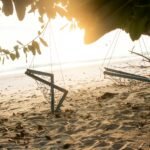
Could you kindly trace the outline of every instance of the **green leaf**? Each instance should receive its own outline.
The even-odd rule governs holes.
[[[16,54],[16,58],[19,58],[20,56],[19,52],[17,51],[19,50],[15,50]]]
[[[14,61],[16,59],[16,55],[12,53],[10,53],[10,58]]]
[[[5,58],[3,56],[2,63],[3,65],[5,61]]]
[[[21,45],[22,46],[24,46],[22,42],[21,44],[21,42],[17,40],[17,43]]]
[[[10,53],[8,50],[4,49],[2,49],[2,52],[7,55],[7,54],[11,54]]]
[[[20,56],[19,51],[18,53],[19,47],[17,44],[15,47],[14,45],[14,49],[16,53],[16,58],[19,58]]]
[[[37,54],[41,54],[40,47],[38,43],[39,42],[34,41],[33,40],[32,45],[37,52],[39,53]]]
[[[29,51],[32,51],[34,49],[32,45],[28,45],[28,47],[27,47]]]
[[[46,41],[44,39],[40,38],[39,38],[41,43],[46,47],[48,47],[48,45]]]
[[[140,38],[141,34],[142,33],[143,33],[145,29],[148,22],[148,18],[146,17],[142,17],[144,18],[141,18],[139,23],[136,22],[138,22],[138,18],[136,21],[132,22],[131,21],[129,32],[132,39],[132,40],[136,40]]]
[[[43,25],[42,24],[41,29],[44,29],[45,25]]]
[[[44,21],[42,16],[41,16],[38,18],[39,22],[43,23]]]
[[[13,47],[15,48],[13,49],[18,50],[19,48],[19,46],[17,45]]]
[[[38,35],[42,34],[41,33],[41,31],[38,31]]]
[[[34,56],[36,54],[36,50],[35,49],[32,45],[28,45],[28,48],[32,53]]]
[[[23,51],[25,54],[28,52],[28,48],[26,47],[25,48],[24,46]]]

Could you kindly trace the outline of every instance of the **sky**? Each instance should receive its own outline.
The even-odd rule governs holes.
[[[71,26],[72,22],[70,22],[65,18],[58,16],[57,15],[56,19],[51,20],[47,28],[45,34],[41,37],[46,40],[50,47],[41,47],[42,51],[42,55],[36,55],[34,58],[34,64],[44,64],[51,63],[49,64],[62,63],[67,63],[78,62],[91,61],[103,59],[107,56],[105,55],[108,54],[107,58],[109,58],[112,54],[112,58],[118,57],[129,56],[130,54],[128,51],[132,49],[134,45],[136,50],[136,51],[140,51],[139,41],[132,42],[128,34],[118,29],[109,33],[105,35],[95,42],[91,44],[86,45],[84,42],[84,29],[80,29],[77,25],[76,28],[72,30]],[[37,31],[41,28],[37,18],[36,14],[27,15],[23,21],[18,21],[17,16],[13,15],[9,17],[6,17],[2,14],[0,14],[0,46],[11,50],[16,43],[17,39],[18,40],[25,44],[25,45],[35,37],[37,36]],[[28,56],[27,63],[24,53],[19,60],[13,62],[9,60],[6,60],[4,65],[0,65],[1,70],[8,70],[6,69],[21,67],[19,66],[27,67],[33,63],[33,57],[30,53]],[[149,39],[148,37],[143,37],[145,43],[148,43]],[[118,34],[118,39],[116,43],[112,44],[113,41]],[[142,49],[144,49],[144,45],[142,45]],[[110,51],[109,55],[107,52]],[[149,49],[149,44],[148,47]]]

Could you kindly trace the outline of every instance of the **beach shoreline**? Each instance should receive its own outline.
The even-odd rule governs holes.
[[[51,114],[49,100],[44,98],[43,93],[39,84],[29,77],[23,74],[10,75],[0,76],[0,126],[0,149],[30,149],[35,150],[42,149],[44,150],[49,149],[62,150],[60,149],[79,150],[133,150],[141,148],[143,150],[149,150],[150,146],[149,138],[150,134],[150,87],[149,83],[137,82],[130,82],[126,85],[119,85],[106,77],[105,80],[99,64],[93,64],[85,66],[70,68],[68,68],[62,71],[54,70],[55,78],[55,84],[56,84],[68,90],[69,92],[64,102],[60,113],[56,113],[55,115]],[[141,64],[135,61],[130,64],[126,63],[115,63],[110,65],[110,67],[114,66],[114,68],[122,69],[129,72],[142,74],[144,72],[149,73],[147,68],[139,68]],[[57,90],[56,92],[56,104],[61,94]],[[133,65],[137,65],[133,69]]]

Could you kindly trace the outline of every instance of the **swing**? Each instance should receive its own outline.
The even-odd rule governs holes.
[[[45,95],[43,91],[43,93],[44,97],[47,93],[50,93],[48,97],[49,100],[50,98],[51,112],[53,113],[58,112],[60,111],[60,107],[61,107],[68,93],[69,92],[65,89],[55,84],[54,79],[54,75],[53,73],[49,73],[36,70],[35,70],[28,68],[25,72],[25,74],[32,78],[38,83],[43,84],[49,87],[50,89],[50,90],[45,87],[43,87],[45,92],[46,89],[46,91]],[[55,99],[56,101],[55,96],[55,90],[59,91],[64,94],[59,98],[59,99],[57,103],[56,105],[55,103]],[[46,77],[50,78],[50,81],[46,79],[43,78]],[[52,63],[51,64],[52,66]]]
[[[48,73],[35,70],[27,69],[25,73],[25,74],[38,81],[49,86],[50,86],[51,90],[51,111],[52,113],[60,111],[60,108],[63,103],[63,102],[67,95],[68,91],[65,89],[59,86],[54,84],[54,74],[52,74]],[[59,102],[56,107],[56,110],[55,107],[55,99],[54,95],[55,97],[54,89],[56,89],[64,93],[63,94],[63,95],[59,101]],[[38,75],[40,75],[50,77],[51,81],[49,82],[37,76]]]
[[[113,69],[112,69],[105,67],[105,69],[104,74],[107,75],[113,76],[116,77],[120,77],[130,79],[141,81],[146,82],[150,82],[150,78],[149,78],[142,76],[129,73],[117,70]]]
[[[103,72],[105,76],[108,75],[106,76],[117,77],[131,80],[135,80],[139,81],[146,82],[150,83],[150,78],[143,76],[127,72],[123,71],[110,68],[106,67],[104,67],[104,72]],[[119,31],[115,36],[115,37],[111,46],[112,46],[115,41],[114,48],[115,48],[117,44],[119,37],[121,31]],[[113,53],[114,49],[113,48],[110,59],[109,58],[109,62],[107,66],[109,65],[110,61],[112,58]],[[143,57],[148,60],[147,61],[148,63],[149,58],[147,57]],[[146,48],[144,40],[142,38],[145,48]],[[104,60],[105,63],[106,58],[108,54],[107,52],[105,59]],[[140,47],[142,51],[141,44],[140,46]],[[148,55],[148,50],[147,53]],[[140,56],[142,56],[141,54]],[[104,65],[104,63],[102,64]]]

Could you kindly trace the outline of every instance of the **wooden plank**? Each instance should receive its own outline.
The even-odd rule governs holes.
[[[59,111],[62,104],[67,95],[68,91],[54,84],[54,75],[52,74],[50,74],[51,80],[51,82],[49,82],[31,73],[32,71],[30,72],[31,71],[26,71],[25,74],[26,74],[32,78],[41,82],[49,86],[51,86],[51,110],[53,114],[55,111],[57,112]],[[55,105],[54,107],[55,103],[55,97],[54,88],[64,93],[63,94],[62,98],[60,98],[60,99],[57,106],[56,105],[56,110],[55,109]],[[35,70],[32,72],[36,72],[36,74],[39,74],[39,71],[35,71]],[[41,73],[40,71],[40,75],[42,75]],[[48,75],[47,72],[46,74]],[[44,74],[45,76],[45,73]]]
[[[148,78],[143,78],[135,76],[133,76],[125,74],[116,73],[108,71],[104,71],[104,74],[118,77],[126,78],[130,79],[137,80],[145,82],[150,82],[150,79]]]
[[[48,73],[35,70],[27,69],[28,70],[24,73],[28,72],[26,73],[31,73],[41,75],[48,76],[52,77],[54,75],[49,73]]]
[[[53,84],[39,77],[27,72],[24,73],[33,78],[34,78],[34,79],[39,81],[47,85],[51,86]],[[53,83],[54,88],[62,92],[65,92],[66,90],[54,84]]]
[[[111,72],[122,74],[129,75],[141,78],[148,79],[147,77],[142,76],[134,74],[133,74],[126,72],[121,71],[109,68],[106,68],[105,66],[105,70]]]
[[[66,90],[63,95],[61,99],[60,99],[58,104],[56,108],[56,112],[58,112],[60,109],[61,105],[62,105],[64,100],[66,97],[68,93],[68,91]]]

